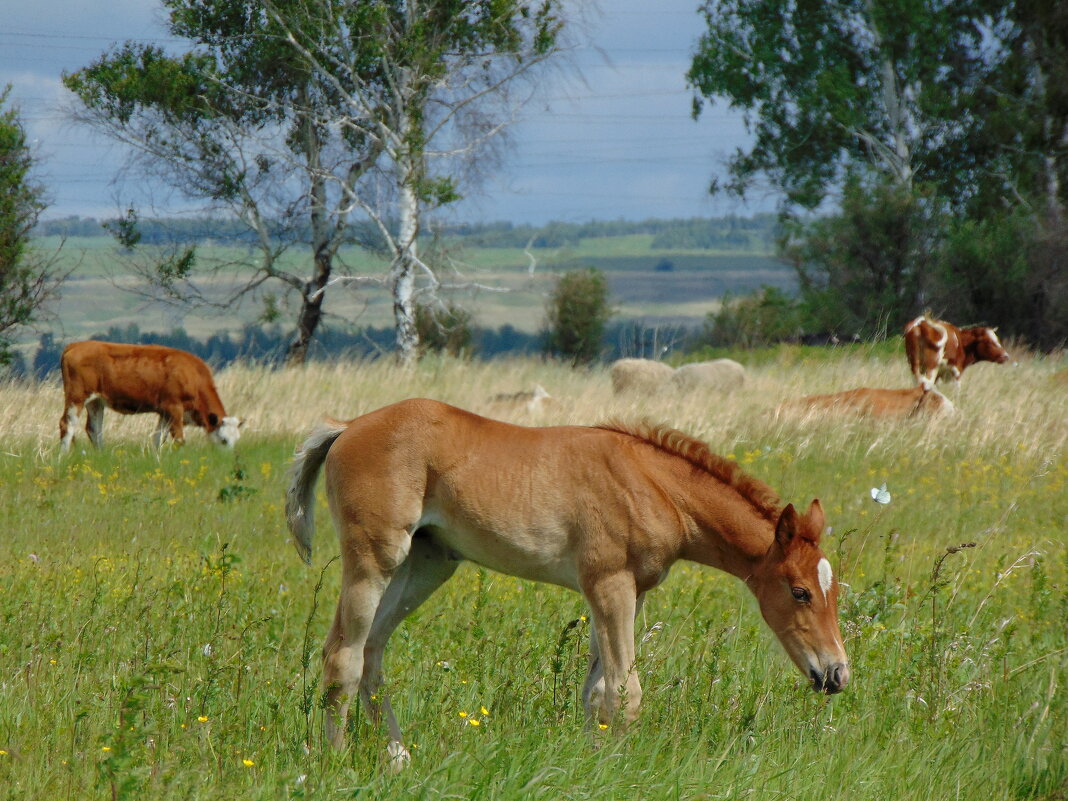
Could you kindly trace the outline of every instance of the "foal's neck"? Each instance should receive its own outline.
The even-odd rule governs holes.
[[[774,523],[732,491],[726,490],[721,494],[728,496],[712,499],[693,513],[696,528],[689,533],[682,554],[683,558],[723,570],[744,580],[752,575],[755,565],[763,559],[774,539]]]

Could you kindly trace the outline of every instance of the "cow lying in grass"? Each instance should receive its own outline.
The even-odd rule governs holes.
[[[935,389],[928,389],[921,385],[910,389],[858,388],[838,393],[811,395],[787,402],[778,408],[780,412],[787,411],[794,412],[820,410],[839,412],[889,419],[906,419],[923,416],[932,417],[956,413],[956,408],[952,402]]]
[[[239,438],[242,421],[227,415],[215,387],[210,369],[201,359],[185,351],[156,345],[130,345],[89,340],[73,343],[65,348],[61,360],[65,399],[60,425],[61,446],[64,451],[69,450],[83,407],[87,413],[86,432],[93,446],[103,446],[103,412],[106,407],[123,414],[156,413],[160,418],[153,442],[158,448],[166,431],[177,442],[184,442],[184,423],[203,427],[213,442],[232,447]]]

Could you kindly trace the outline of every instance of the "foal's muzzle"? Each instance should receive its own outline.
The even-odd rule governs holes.
[[[827,668],[825,672],[821,673],[814,669],[810,670],[810,676],[815,690],[829,694],[839,693],[849,683],[850,673],[848,666],[843,663],[834,663]]]

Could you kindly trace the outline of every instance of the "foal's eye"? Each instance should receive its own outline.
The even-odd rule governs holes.
[[[810,603],[811,597],[809,591],[801,587],[792,587],[792,596],[798,601],[802,603]]]

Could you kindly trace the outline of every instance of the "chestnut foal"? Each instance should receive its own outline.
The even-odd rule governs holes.
[[[409,757],[387,696],[379,694],[384,646],[396,626],[450,577],[463,558],[503,573],[581,591],[591,610],[590,664],[582,695],[590,720],[610,725],[621,710],[624,723],[636,717],[642,694],[635,667],[634,620],[645,593],[663,581],[675,560],[686,559],[715,567],[741,578],[755,595],[764,618],[794,662],[816,690],[836,694],[850,677],[837,616],[838,587],[830,564],[818,546],[825,517],[818,499],[801,515],[791,504],[782,509],[774,491],[698,441],[678,431],[647,424],[533,428],[497,422],[435,401],[412,398],[345,422],[329,420],[313,431],[294,456],[286,500],[287,522],[301,557],[310,562],[313,531],[314,486],[325,462],[326,492],[341,546],[342,584],[336,615],[323,650],[327,711],[325,725],[329,742],[341,748],[350,700],[359,692],[373,722],[386,721],[393,767],[402,767]]]

